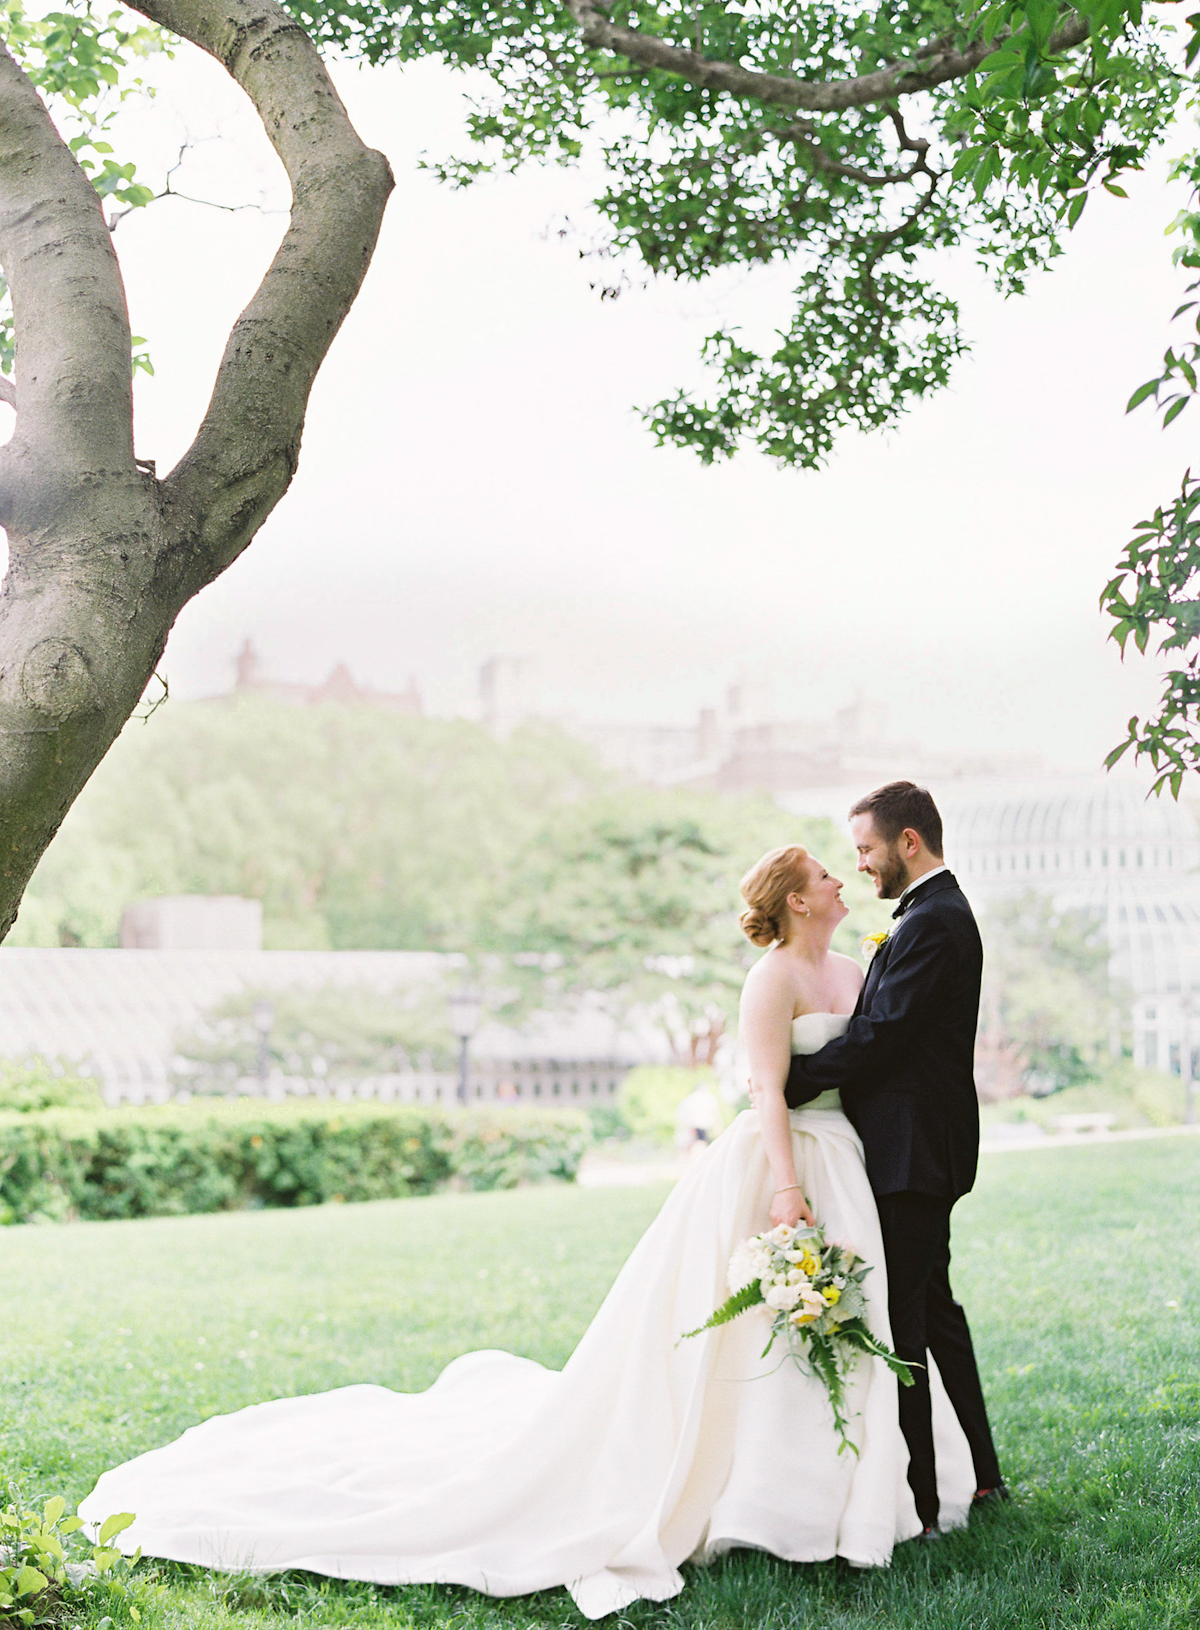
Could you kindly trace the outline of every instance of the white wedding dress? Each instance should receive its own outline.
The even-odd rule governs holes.
[[[598,1619],[640,1598],[663,1601],[683,1589],[680,1565],[745,1545],[797,1562],[842,1556],[859,1565],[887,1565],[894,1545],[920,1529],[906,1478],[907,1452],[898,1424],[896,1381],[881,1360],[861,1358],[848,1390],[855,1453],[840,1453],[824,1388],[776,1352],[761,1360],[770,1316],[758,1308],[717,1331],[680,1342],[727,1296],[726,1271],[734,1246],[768,1226],[772,1182],[753,1111],[743,1113],[688,1169],[631,1255],[562,1373],[497,1350],[470,1353],[452,1362],[426,1393],[405,1394],[368,1384],[261,1404],[198,1424],[176,1441],[105,1473],[79,1509],[89,1523],[124,1510],[138,1519],[117,1541],[128,1550],[225,1569],[297,1569],[383,1584],[454,1582],[499,1597],[566,1585],[585,1616]],[[851,1243],[875,1269],[866,1279],[872,1329],[887,1340],[886,1291],[879,1226],[857,1136],[831,1093],[792,1115],[798,1180],[830,1237]],[[943,1526],[964,1522],[974,1483],[966,1441],[935,1376],[935,1421]],[[840,1016],[813,1013],[795,1021],[793,1051],[813,1052],[847,1024]]]

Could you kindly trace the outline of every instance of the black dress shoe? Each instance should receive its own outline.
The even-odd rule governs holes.
[[[1002,1481],[994,1487],[978,1490],[972,1498],[972,1509],[995,1506],[1010,1501],[1012,1497],[1010,1491]]]

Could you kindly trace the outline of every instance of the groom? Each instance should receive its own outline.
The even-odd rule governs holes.
[[[916,1365],[914,1387],[900,1389],[900,1421],[910,1454],[909,1477],[924,1538],[936,1537],[939,1510],[927,1364],[931,1353],[972,1450],[977,1488],[975,1505],[1008,1498],[995,1453],[967,1321],[950,1288],[950,1210],[975,1181],[979,1143],[979,1121],[973,1067],[983,950],[971,908],[942,859],[942,822],[929,791],[902,780],[886,785],[857,802],[849,813],[859,870],[872,878],[878,897],[897,900],[896,924],[877,950],[847,1031],[814,1054],[793,1056],[785,1094],[789,1106],[797,1108],[828,1089],[839,1089],[845,1111],[862,1139],[868,1174],[877,1200],[885,1252],[893,1344],[900,1357]]]

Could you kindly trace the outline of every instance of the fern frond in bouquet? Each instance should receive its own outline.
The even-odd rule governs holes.
[[[689,1337],[723,1325],[761,1304],[774,1313],[764,1358],[778,1338],[784,1341],[791,1358],[826,1387],[840,1441],[839,1451],[858,1451],[847,1435],[845,1384],[851,1365],[860,1352],[882,1360],[905,1387],[913,1385],[912,1369],[870,1331],[866,1321],[867,1302],[861,1285],[870,1269],[850,1246],[826,1241],[822,1228],[803,1225],[792,1228],[783,1225],[749,1239],[735,1250],[727,1273],[732,1294],[700,1328],[684,1333]]]

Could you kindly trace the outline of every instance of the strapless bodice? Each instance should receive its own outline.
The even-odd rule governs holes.
[[[845,1033],[849,1023],[849,1016],[824,1012],[814,1012],[798,1016],[793,1020],[791,1050],[794,1055],[814,1054],[828,1042]],[[840,1094],[835,1089],[823,1093],[802,1107],[806,1109],[841,1109]]]

